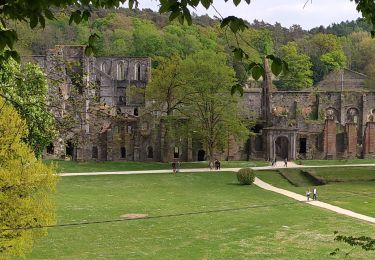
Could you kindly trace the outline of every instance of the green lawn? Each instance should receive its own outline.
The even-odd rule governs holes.
[[[45,162],[48,164],[52,163],[56,165],[58,172],[64,172],[68,173],[77,172],[100,172],[123,171],[148,170],[152,170],[171,169],[171,163],[151,162],[97,162],[93,161],[83,162],[68,161],[56,160],[46,160]],[[244,167],[265,166],[271,163],[264,161],[221,161],[221,168],[240,167]],[[181,169],[204,168],[208,168],[208,162],[181,162]]]
[[[353,167],[331,168],[326,168],[303,169],[312,173],[312,174],[329,182],[339,182],[362,181],[375,181],[375,167]]]
[[[350,164],[375,164],[375,159],[349,159],[347,160],[296,160],[295,163],[305,165],[313,165],[311,166],[320,165],[331,165]]]
[[[353,168],[355,167],[350,167],[339,169],[333,168],[314,168],[315,174],[329,181],[339,179],[345,182],[330,182],[325,185],[317,186],[319,200],[351,210],[360,213],[375,217],[375,181],[358,181],[362,179],[371,179],[375,173],[373,168],[367,167],[367,169],[363,167]],[[300,194],[305,195],[306,190],[309,189],[312,191],[313,185],[309,185],[297,187],[293,185],[283,177],[276,171],[258,171],[257,175],[261,179],[277,187],[282,188],[296,192]],[[292,170],[290,174],[294,174],[295,170]]]
[[[333,231],[337,230],[344,234],[374,236],[375,226],[292,200],[280,195],[263,190],[255,186],[239,186],[233,173],[198,173],[196,174],[158,174],[134,175],[61,177],[56,198],[58,223],[77,223],[83,221],[92,221],[118,219],[120,215],[127,213],[144,213],[150,216],[165,216],[158,218],[67,227],[49,228],[49,236],[38,240],[33,251],[26,259],[319,259],[329,257],[329,253],[336,247],[349,250],[345,245],[333,241]],[[355,249],[350,256],[357,259],[370,259],[374,254]],[[183,214],[179,216],[166,217],[171,214]],[[199,214],[184,214],[182,213],[203,212]],[[261,175],[269,176],[266,172]]]

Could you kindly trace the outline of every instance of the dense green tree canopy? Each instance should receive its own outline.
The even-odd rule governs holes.
[[[78,24],[89,20],[94,8],[117,8],[126,3],[131,9],[138,5],[138,0],[79,0],[40,0],[36,1],[20,0],[15,1],[4,1],[0,2],[0,19],[1,23],[0,36],[0,51],[5,50],[4,54],[6,58],[10,56],[17,60],[19,59],[18,53],[13,50],[14,44],[18,39],[17,28],[13,29],[9,29],[9,24],[15,21],[27,22],[32,30],[39,25],[44,28],[47,20],[51,20],[55,19],[54,8],[65,9],[69,16],[69,23],[74,23]],[[171,1],[163,0],[159,0],[160,4],[159,13],[169,13],[169,20],[177,20],[181,23],[185,22],[190,25],[192,22],[192,16],[189,8],[194,8],[201,4],[207,9],[214,4],[212,0],[193,0],[183,1],[175,0]],[[354,0],[357,9],[371,24],[375,24],[375,2],[364,0]],[[234,16],[222,17],[220,22],[222,28],[228,28],[235,33],[242,31],[249,27],[243,19]],[[86,50],[88,54],[95,50],[94,42],[98,35],[94,33],[89,36]],[[242,57],[246,57],[241,50],[237,48],[233,51]],[[233,0],[234,5],[238,5],[242,0]],[[250,4],[250,0],[244,0],[247,4]]]
[[[235,75],[233,69],[227,66],[225,56],[208,51],[197,53],[188,57],[182,64],[183,77],[185,82],[189,82],[187,89],[189,95],[186,99],[186,103],[183,108],[183,114],[188,116],[190,129],[195,137],[202,141],[203,145],[207,149],[210,160],[214,160],[213,156],[215,151],[222,149],[227,145],[229,136],[233,136],[242,141],[249,133],[246,127],[241,120],[241,113],[236,96],[230,96],[230,87],[235,83]]]
[[[312,65],[309,56],[300,53],[297,44],[294,42],[290,42],[282,47],[281,50],[281,56],[289,65],[289,73],[285,74],[281,74],[280,79],[277,85],[279,89],[286,90],[299,90],[305,88],[311,87],[313,83],[312,78],[313,73],[311,69]]]
[[[0,191],[0,258],[5,259],[13,255],[22,256],[31,249],[34,237],[45,235],[46,231],[43,229],[28,229],[26,228],[37,227],[53,224],[54,220],[53,205],[50,194],[55,190],[56,181],[56,177],[52,168],[45,165],[40,161],[36,159],[31,149],[22,141],[27,135],[26,121],[22,120],[14,108],[2,98],[0,97]]]
[[[36,156],[40,156],[44,148],[51,142],[55,135],[55,122],[53,116],[48,110],[47,106],[48,92],[48,87],[46,78],[41,68],[37,65],[29,63],[21,65],[11,60],[9,60],[0,64],[0,95],[6,98],[6,100],[14,106],[23,119],[25,119],[27,123],[28,133],[25,138],[27,143],[33,150]]]

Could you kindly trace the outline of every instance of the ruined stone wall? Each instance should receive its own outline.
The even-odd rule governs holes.
[[[273,92],[271,95],[271,113],[273,118],[282,116],[286,116],[287,124],[289,126],[297,127],[302,130],[307,128],[308,126],[305,121],[311,119],[316,108],[316,98],[314,93],[310,92],[295,92],[288,91],[284,92]]]
[[[324,152],[326,159],[332,159],[336,158],[336,123],[334,119],[326,119],[325,124],[323,142],[324,140]]]
[[[261,90],[260,88],[258,89],[251,89],[245,90],[242,100],[242,106],[243,106],[245,110],[251,110],[257,118],[261,118],[262,111],[261,108]]]
[[[353,123],[347,123],[346,125],[346,129],[347,147],[346,151],[348,157],[352,158],[356,157],[357,153],[358,134],[357,133],[357,124]]]
[[[375,156],[375,122],[367,122],[365,130],[364,138],[363,151],[363,157],[366,158],[374,158]]]

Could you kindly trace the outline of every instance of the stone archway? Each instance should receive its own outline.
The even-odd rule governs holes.
[[[275,155],[278,160],[283,160],[286,158],[290,159],[289,158],[289,141],[287,137],[283,136],[279,136],[275,141]]]
[[[198,159],[197,157],[198,161],[204,161],[205,159],[205,151],[203,150],[199,150],[198,153]]]

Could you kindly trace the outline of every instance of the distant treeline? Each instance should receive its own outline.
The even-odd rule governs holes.
[[[250,79],[245,69],[246,64],[235,61],[232,56],[232,47],[239,43],[249,56],[248,64],[252,61],[261,62],[263,55],[274,53],[289,62],[290,74],[279,76],[275,84],[280,89],[300,89],[313,86],[313,84],[323,79],[329,71],[344,67],[367,74],[372,77],[375,75],[375,43],[369,34],[370,26],[363,20],[349,21],[333,24],[327,27],[320,26],[307,31],[297,24],[288,28],[282,27],[280,23],[270,24],[256,20],[248,24],[250,28],[235,36],[227,30],[220,29],[218,20],[205,16],[193,15],[193,26],[181,25],[176,22],[170,23],[167,15],[158,13],[149,9],[139,10],[132,10],[121,8],[110,10],[96,10],[90,21],[85,23],[68,25],[69,18],[63,11],[56,11],[58,19],[48,22],[45,29],[30,31],[26,24],[16,24],[20,37],[17,48],[24,57],[37,54],[44,54],[46,50],[58,44],[86,44],[90,34],[96,32],[100,37],[96,44],[98,51],[97,56],[134,56],[169,57],[175,54],[183,58],[202,50],[210,50],[226,53],[228,63],[234,68],[239,82],[243,84]]]

